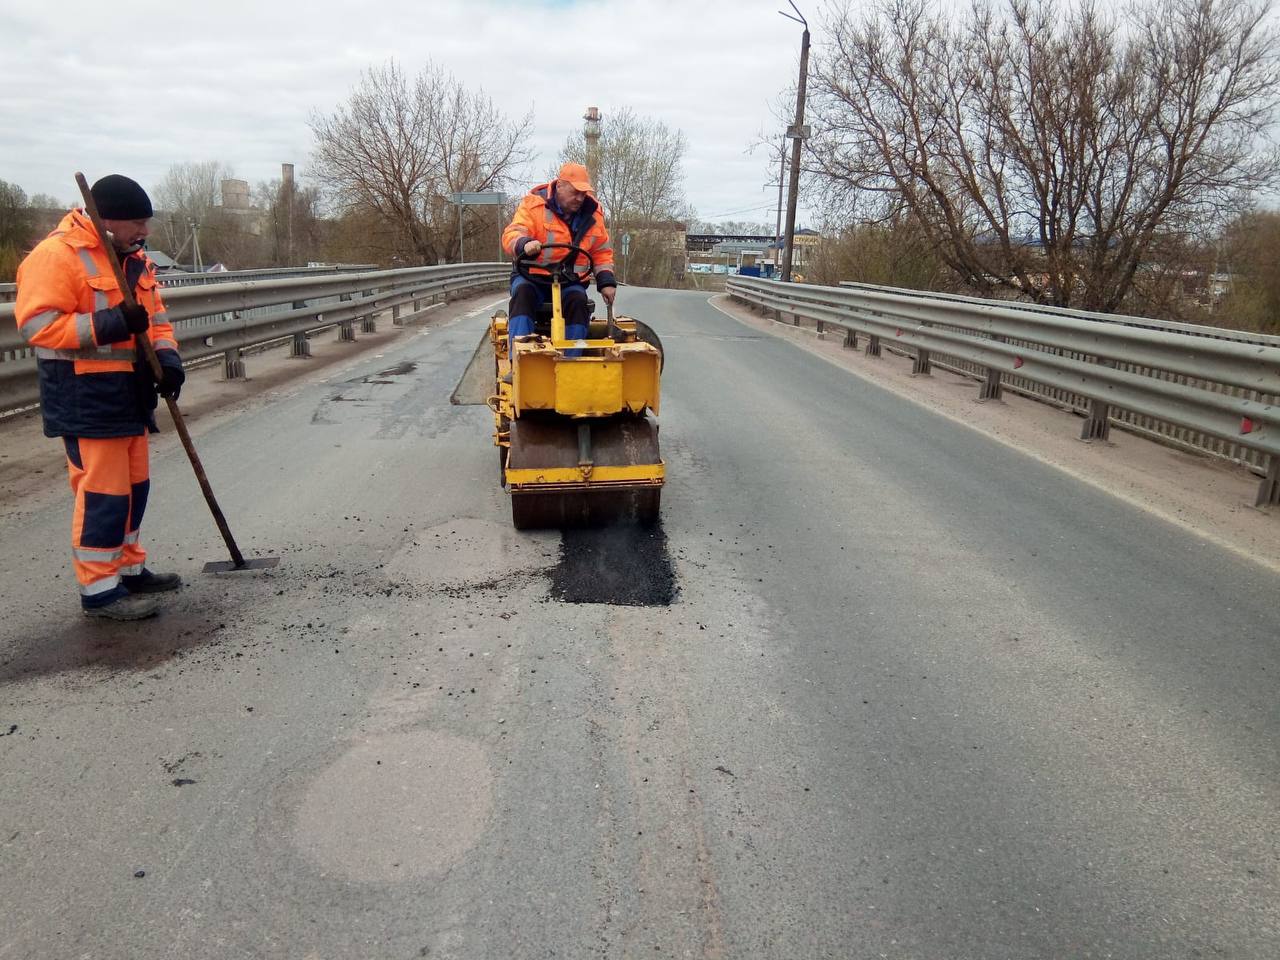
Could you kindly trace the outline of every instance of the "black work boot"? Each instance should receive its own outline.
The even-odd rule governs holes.
[[[159,602],[156,598],[142,595],[127,594],[110,603],[97,606],[82,606],[84,616],[121,621],[139,620],[155,615],[159,609]]]
[[[183,584],[180,575],[172,573],[166,573],[158,574],[144,568],[141,574],[121,576],[121,584],[133,594],[143,594],[164,592],[178,589]]]

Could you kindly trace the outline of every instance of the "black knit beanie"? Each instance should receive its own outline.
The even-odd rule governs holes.
[[[112,174],[99,179],[91,188],[91,193],[96,204],[100,215],[105,220],[135,220],[151,218],[153,214],[153,209],[148,195],[136,181],[119,174]]]

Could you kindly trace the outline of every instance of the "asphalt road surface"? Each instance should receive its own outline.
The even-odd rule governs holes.
[[[1280,957],[1280,580],[1272,573],[719,312],[702,295],[626,289],[618,306],[653,325],[667,347],[660,435],[668,472],[661,529],[561,536],[513,532],[484,407],[449,403],[486,323],[484,313],[428,327],[358,365],[271,395],[201,433],[199,450],[247,555],[280,554],[275,571],[214,577],[198,567],[224,554],[178,449],[158,453],[145,535],[156,568],[180,570],[189,582],[158,619],[134,626],[87,622],[77,615],[63,539],[70,505],[63,486],[5,515],[0,559],[0,918],[0,958],[823,958],[1260,958]]]

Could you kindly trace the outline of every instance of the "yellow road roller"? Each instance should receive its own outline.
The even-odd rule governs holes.
[[[573,268],[583,257],[592,268],[590,254],[574,244],[547,244],[543,249],[565,249],[561,259],[536,264],[551,274],[551,298],[534,319],[534,333],[509,340],[507,313],[492,316],[489,333],[493,349],[495,393],[487,400],[496,420],[493,438],[500,456],[500,482],[510,490],[513,524],[518,529],[560,528],[628,523],[653,524],[658,520],[665,467],[658,450],[658,411],[663,352],[659,339],[644,323],[625,317],[591,318],[586,339],[567,340],[560,285],[584,282]],[[530,281],[532,260],[518,258],[515,271]]]

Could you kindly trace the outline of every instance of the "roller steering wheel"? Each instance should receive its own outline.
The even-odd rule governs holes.
[[[536,258],[541,252],[532,258],[522,255],[516,258],[514,265],[516,273],[525,280],[538,283],[557,280],[564,285],[582,283],[574,268],[578,257],[583,255],[588,261],[588,277],[594,276],[594,262],[590,252],[576,245],[561,243],[547,243],[542,245],[542,250],[561,249],[567,251],[561,258],[545,263],[538,263]],[[532,266],[539,266],[549,271],[550,278],[532,274],[531,270]]]

